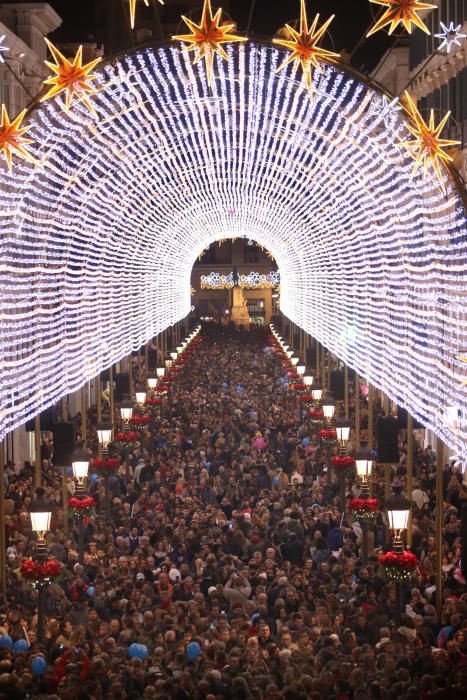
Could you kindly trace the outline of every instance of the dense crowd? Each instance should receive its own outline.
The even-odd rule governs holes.
[[[64,534],[60,474],[45,460],[45,490],[54,507],[48,545],[50,556],[63,564],[63,574],[46,589],[46,643],[37,643],[37,591],[21,577],[20,563],[34,552],[28,509],[34,491],[32,470],[10,464],[6,472],[7,592],[0,609],[0,698],[58,697],[67,700],[115,699],[240,700],[260,697],[269,700],[334,700],[465,698],[467,691],[467,587],[460,571],[459,513],[462,503],[463,483],[455,467],[445,466],[445,526],[443,530],[443,607],[440,619],[435,611],[434,451],[416,446],[412,548],[421,563],[411,581],[403,587],[403,615],[397,617],[395,587],[385,579],[378,555],[391,544],[381,515],[371,529],[369,563],[362,564],[361,528],[349,512],[340,513],[339,486],[324,449],[302,409],[264,332],[208,331],[160,405],[151,409],[153,416],[139,447],[121,452],[121,465],[107,485],[111,495],[111,521],[104,522],[104,482],[92,479],[88,486],[98,506],[85,522],[85,565],[77,564],[77,530],[70,519],[70,534]],[[401,444],[401,460],[392,478],[405,485],[405,450]],[[358,482],[347,479],[346,500],[359,495]],[[32,672],[38,656],[45,660],[40,676]],[[376,481],[373,494],[383,499],[383,482]],[[3,637],[11,637],[13,648],[1,645]],[[130,656],[135,644],[145,652]]]

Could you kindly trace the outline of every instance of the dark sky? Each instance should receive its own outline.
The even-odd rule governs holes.
[[[323,21],[333,14],[337,15],[330,28],[331,40],[328,36],[324,43],[325,47],[338,52],[342,49],[351,52],[368,29],[373,17],[382,9],[375,5],[371,5],[368,0],[307,0],[308,13],[310,18],[318,11]],[[110,13],[104,8],[110,4],[115,13],[113,21],[118,21],[127,12],[128,0],[49,0],[50,3],[63,18],[64,22],[61,32],[63,38],[83,41],[95,35],[97,29],[96,18],[104,14],[108,17]],[[300,0],[256,0],[252,18],[252,27],[253,33],[263,37],[270,37],[286,22],[291,22],[300,15]],[[368,73],[392,42],[383,31],[365,41],[353,57],[352,64],[356,68]],[[252,0],[230,0],[230,15],[238,22],[239,31],[246,31]],[[213,7],[222,6],[222,0],[212,0]],[[157,0],[150,0],[154,5],[154,12],[160,7]],[[142,1],[140,0],[138,11],[144,11]],[[170,6],[171,0],[166,0],[166,4]],[[131,46],[130,35],[127,46]],[[199,0],[200,8],[203,0]]]

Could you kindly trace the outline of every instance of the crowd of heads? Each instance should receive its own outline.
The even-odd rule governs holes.
[[[85,562],[79,564],[77,519],[69,518],[69,532],[64,527],[62,472],[44,459],[44,489],[53,506],[51,530],[47,538],[49,555],[63,564],[62,573],[45,590],[45,642],[37,642],[38,590],[21,578],[20,563],[35,552],[28,507],[34,494],[32,469],[9,463],[6,473],[7,588],[0,607],[0,699],[42,697],[76,700],[200,699],[336,700],[462,698],[467,693],[467,588],[460,569],[460,520],[463,489],[461,477],[451,465],[444,470],[443,595],[441,615],[436,614],[434,497],[435,453],[416,444],[412,548],[421,563],[410,582],[401,586],[402,615],[398,614],[396,586],[386,580],[378,555],[392,546],[382,514],[370,529],[368,562],[362,559],[362,529],[351,513],[340,508],[340,484],[329,464],[328,448],[321,445],[264,332],[220,329],[208,329],[159,406],[150,409],[151,422],[137,447],[122,452],[119,470],[106,481],[92,478],[87,487],[98,505],[85,521]],[[405,485],[407,452],[401,443],[401,458],[390,477]],[[359,494],[359,482],[349,476],[345,485],[346,501]],[[374,496],[384,500],[384,478],[375,477]],[[89,445],[93,445],[95,426],[88,415]],[[105,511],[106,489],[110,502],[109,518]],[[13,646],[1,643],[8,636]]]

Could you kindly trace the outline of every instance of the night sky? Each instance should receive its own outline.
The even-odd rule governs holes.
[[[343,49],[350,53],[366,33],[373,19],[383,8],[370,4],[369,0],[307,0],[309,18],[319,11],[323,21],[333,14],[337,15],[330,28],[331,39],[328,35],[322,45],[326,48],[339,52]],[[54,38],[78,41],[84,41],[100,37],[99,26],[104,14],[110,15],[104,8],[112,3],[115,14],[113,21],[125,20],[127,14],[128,0],[48,0],[63,19],[63,25]],[[256,35],[263,38],[272,36],[286,22],[293,22],[300,14],[300,0],[256,0],[253,15],[250,35]],[[383,30],[364,42],[352,58],[352,66],[364,72],[369,72],[376,64],[384,52],[393,42]],[[252,0],[230,0],[230,14],[237,22],[239,31],[246,31]],[[150,10],[145,9],[142,2],[138,3],[137,12],[158,12],[161,7],[156,0],[150,0],[154,7]],[[222,0],[212,0],[214,8],[222,4]],[[128,34],[128,47],[132,47],[132,37]],[[172,0],[166,0],[166,5],[170,5]],[[203,0],[199,0],[200,8]]]

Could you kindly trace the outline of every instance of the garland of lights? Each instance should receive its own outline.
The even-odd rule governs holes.
[[[225,46],[230,61],[217,61],[210,86],[203,61],[196,63],[177,46],[137,51],[100,67],[92,83],[92,114],[80,98],[66,111],[65,93],[36,106],[29,116],[28,135],[33,166],[19,156],[12,171],[0,171],[2,290],[2,316],[0,400],[0,438],[190,312],[190,272],[195,258],[213,241],[236,236],[258,241],[276,258],[281,272],[281,311],[445,440],[464,460],[466,456],[464,370],[459,355],[467,346],[465,307],[466,240],[464,212],[443,171],[447,197],[443,196],[433,172],[411,178],[412,156],[396,145],[411,138],[407,118],[397,105],[340,68],[328,65],[314,72],[311,101],[305,81],[298,82],[290,65],[277,74],[286,53],[250,42]],[[453,428],[446,418],[450,406],[464,410],[459,428]]]
[[[258,272],[253,272],[246,274],[238,274],[238,284],[240,288],[249,289],[266,289],[275,288],[280,285],[280,273],[277,271],[272,271],[267,274],[262,274]],[[235,280],[233,271],[226,275],[222,275],[216,272],[212,272],[208,275],[201,275],[200,280],[201,289],[232,289],[235,285]]]
[[[208,275],[202,275],[200,278],[200,283],[201,289],[230,289],[234,287],[234,277],[233,272],[226,275],[222,275],[216,272],[212,272]]]
[[[267,274],[261,274],[258,272],[252,272],[248,274],[239,274],[238,279],[238,283],[241,288],[250,289],[255,289],[276,288],[280,283],[280,272],[272,271]]]

